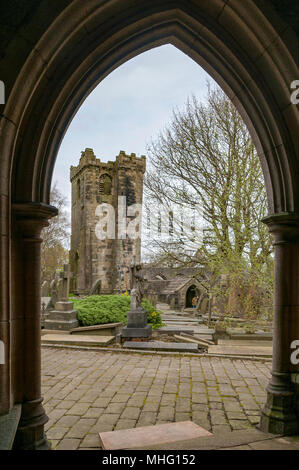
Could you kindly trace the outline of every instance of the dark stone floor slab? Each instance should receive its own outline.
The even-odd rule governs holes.
[[[21,405],[15,405],[9,413],[5,415],[0,417],[0,450],[10,450],[12,449],[15,436],[20,418],[21,414]]]
[[[198,352],[198,345],[196,344],[169,342],[156,341],[144,342],[127,341],[123,344],[123,348],[143,350],[164,351],[192,352]]]

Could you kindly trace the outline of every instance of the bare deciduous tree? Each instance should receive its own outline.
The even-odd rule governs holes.
[[[215,273],[227,274],[231,279],[230,285],[241,283],[255,286],[260,296],[262,288],[267,290],[271,305],[272,273],[272,251],[271,242],[267,229],[261,221],[267,212],[267,202],[263,174],[255,148],[245,124],[235,107],[221,90],[208,88],[207,101],[203,104],[193,96],[182,111],[175,111],[171,122],[148,147],[149,167],[145,180],[145,204],[149,208],[158,203],[163,205],[171,215],[173,204],[177,207],[192,207],[200,202],[204,224],[203,238],[199,237],[198,232],[190,230],[181,237],[170,237],[166,240],[157,237],[151,243],[152,251],[155,259],[183,265],[204,263]],[[187,250],[191,243],[193,250]]]
[[[41,249],[41,277],[42,281],[46,280],[50,281],[54,276],[56,270],[63,267],[63,264],[68,262],[69,229],[70,225],[68,215],[66,211],[66,202],[63,196],[58,189],[56,185],[54,185],[51,191],[51,204],[57,208],[58,208],[58,215],[49,221],[49,226],[43,229],[42,236],[43,241]]]

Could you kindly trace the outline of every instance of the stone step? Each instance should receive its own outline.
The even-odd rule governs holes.
[[[197,438],[212,436],[210,432],[190,421],[183,422],[177,422],[140,427],[136,428],[104,432],[98,433],[104,450],[120,450],[142,448],[155,445],[168,444],[174,445],[184,439],[199,439]]]
[[[246,356],[253,356],[272,357],[272,347],[262,346],[245,346],[241,345],[237,346],[232,346],[217,345],[213,346],[209,346],[208,353],[225,355]]]
[[[173,318],[177,318],[180,320],[184,320],[185,318],[189,318],[192,320],[197,320],[199,319],[198,315],[190,315],[189,313],[185,313],[181,312],[182,313],[168,312],[162,312],[162,316],[164,317]]]
[[[210,341],[208,342],[212,344],[210,345],[214,345],[216,343],[213,340],[213,336],[211,335],[201,335],[203,334],[198,335],[195,331],[194,337],[200,339],[202,339],[206,341]]]
[[[63,330],[54,330],[46,329],[42,329],[41,331],[41,335],[43,336],[48,334],[55,335],[65,335],[70,333]]]
[[[191,338],[184,336],[178,335],[174,335],[174,338],[178,340],[178,341],[191,343],[192,344],[196,344],[201,347],[206,347],[206,349],[209,345],[206,343],[197,339]]]
[[[197,327],[196,329],[195,327],[196,334],[207,335],[213,335],[215,333],[215,329],[211,328],[209,328]]]
[[[154,330],[154,332],[162,333],[170,335],[179,334],[183,333],[192,335],[194,334],[194,330],[193,329],[189,329],[173,326],[168,326],[166,327],[162,327],[158,329]]]
[[[113,323],[98,325],[88,326],[82,327],[78,327],[74,329],[70,330],[70,334],[75,335],[94,335],[111,336],[115,336],[120,333],[122,326],[123,328],[123,323],[119,322],[117,323]]]
[[[170,305],[168,304],[161,303],[157,303],[156,305],[156,309],[159,310],[170,310]]]
[[[162,322],[165,323],[170,326],[176,325],[187,326],[185,325],[192,326],[197,326],[200,324],[196,321],[190,320],[168,319],[167,317],[163,317],[162,315]]]
[[[168,322],[185,323],[193,323],[198,324],[199,322],[199,320],[195,318],[183,317],[175,317],[164,315],[162,315],[163,322],[164,321]]]
[[[198,344],[184,343],[168,342],[156,341],[142,342],[144,341],[139,342],[131,341],[127,341],[123,344],[123,348],[129,349],[142,350],[162,351],[183,352],[198,352]]]
[[[194,337],[199,337],[199,339],[203,338],[201,339],[207,340],[213,343],[214,345],[213,338],[213,334],[209,333],[208,330],[203,330],[200,326],[189,324],[191,325],[171,325],[167,324],[167,327],[172,327],[180,329],[184,328],[188,328],[188,327],[192,328],[193,332],[192,335],[196,336]]]
[[[230,332],[232,331],[228,330],[229,337],[233,340],[255,340],[253,339],[264,341],[272,341],[274,335],[270,332],[258,333],[251,334],[241,333]]]
[[[253,347],[259,346],[272,347],[272,342],[267,340],[248,340],[244,339],[240,340],[230,339],[219,339],[217,343],[218,346],[255,346]]]
[[[106,346],[112,343],[115,338],[114,336],[88,335],[77,335],[63,334],[65,335],[59,334],[47,334],[42,337],[41,342],[43,345],[50,344],[72,345],[79,346]]]
[[[215,345],[215,343],[207,338],[208,335],[200,335],[196,333],[197,334],[190,335],[185,333],[181,333],[181,335],[184,339],[185,337],[202,342],[208,345]]]

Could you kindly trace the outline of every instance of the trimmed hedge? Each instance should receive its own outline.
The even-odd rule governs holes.
[[[126,295],[92,295],[94,296],[89,296],[83,299],[71,299],[74,303],[74,307],[78,312],[78,318],[80,326],[90,326],[100,324],[119,322],[126,324],[127,320],[127,314],[130,309],[130,296]],[[142,307],[147,311],[148,317],[148,322],[152,324],[153,330],[162,326],[162,321],[160,312],[156,311],[153,305],[148,300],[144,299],[142,302]]]

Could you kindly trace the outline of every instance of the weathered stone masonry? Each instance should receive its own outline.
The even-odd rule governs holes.
[[[118,238],[118,227],[121,222],[121,216],[118,212],[118,198],[125,195],[127,207],[137,203],[142,203],[143,183],[143,176],[145,171],[146,161],[144,156],[138,157],[134,154],[127,155],[122,150],[114,162],[103,163],[94,154],[92,149],[87,148],[82,154],[78,166],[71,166],[70,177],[72,185],[72,229],[70,259],[71,268],[74,274],[71,287],[73,291],[82,294],[87,294],[91,292],[105,294],[115,292],[122,292],[129,289],[129,267],[134,255],[139,259],[141,246],[140,239]],[[96,225],[100,218],[95,215],[97,206],[104,203],[110,204],[115,210],[115,239],[107,238],[103,240],[97,238],[95,233]],[[128,220],[136,218],[133,214]]]

